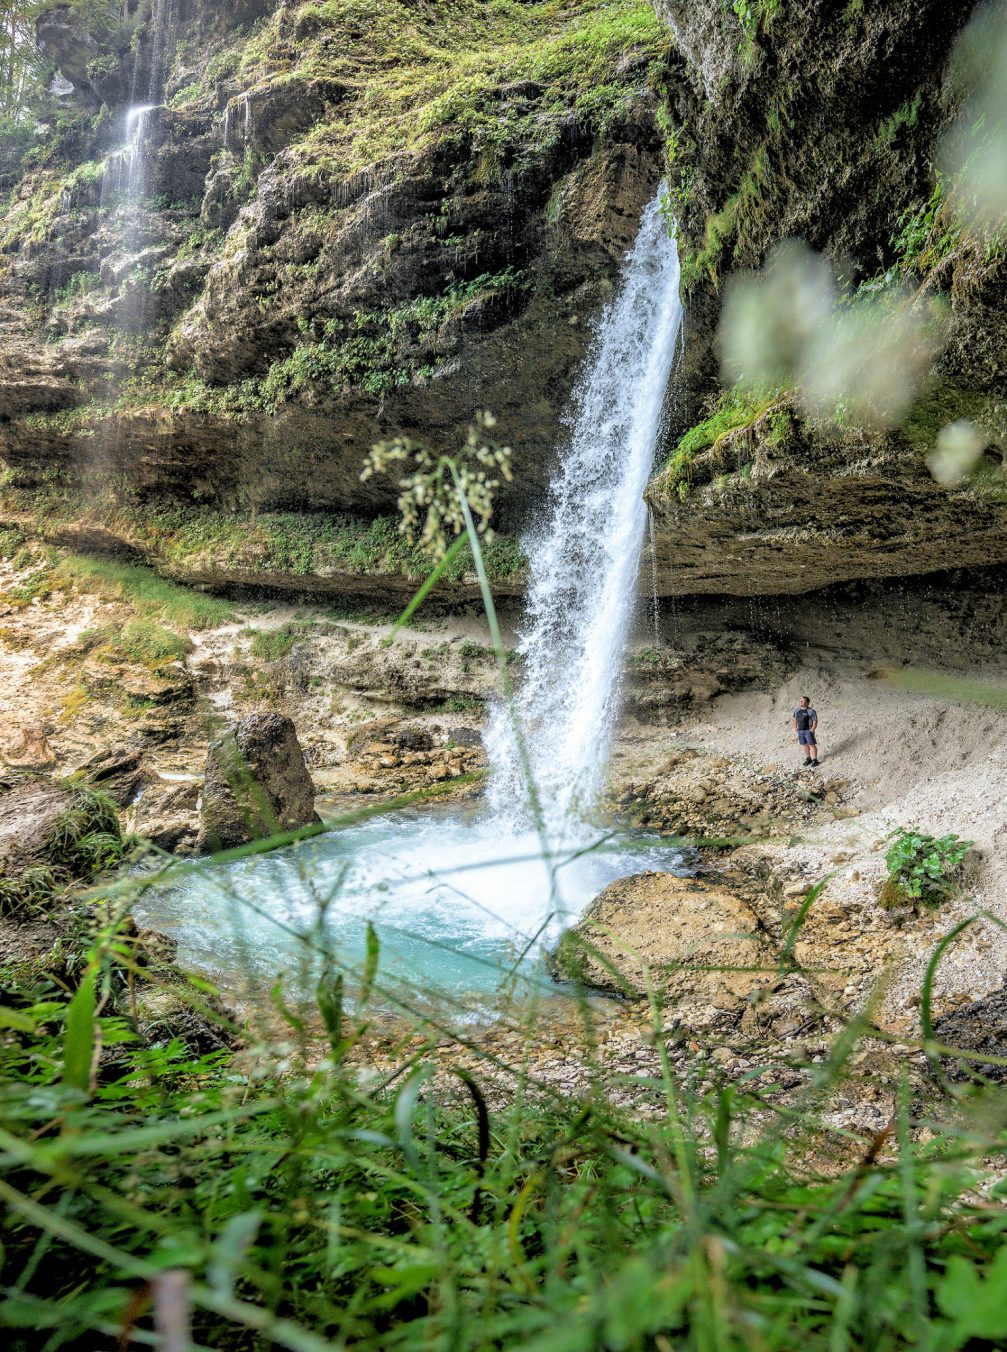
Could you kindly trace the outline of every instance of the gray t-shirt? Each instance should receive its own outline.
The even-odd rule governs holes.
[[[811,707],[806,709],[798,707],[794,712],[798,731],[809,731],[817,720],[817,712]]]

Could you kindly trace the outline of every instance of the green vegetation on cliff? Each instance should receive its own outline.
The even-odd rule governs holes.
[[[297,155],[304,166],[342,177],[368,168],[391,155],[447,135],[467,138],[482,157],[486,174],[498,172],[509,154],[534,141],[563,134],[554,117],[570,110],[596,129],[625,102],[628,90],[618,68],[630,54],[655,59],[668,40],[651,4],[631,0],[493,0],[455,0],[449,5],[393,0],[329,0],[278,11],[241,51],[239,76],[251,88],[317,80],[339,82],[338,114],[319,123],[301,140]]]
[[[688,494],[691,477],[691,467],[696,456],[710,448],[714,448],[731,433],[751,426],[766,413],[781,405],[781,391],[760,392],[738,384],[719,396],[709,417],[691,428],[681,436],[675,449],[668,458],[662,477],[666,490],[684,497]],[[783,437],[790,414],[781,407],[770,419],[769,439]]]

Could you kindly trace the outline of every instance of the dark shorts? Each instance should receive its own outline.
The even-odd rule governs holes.
[[[805,731],[798,731],[797,736],[799,745],[816,745],[815,733],[809,730]]]

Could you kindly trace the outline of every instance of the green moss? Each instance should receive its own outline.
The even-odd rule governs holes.
[[[232,610],[225,602],[164,579],[149,568],[78,554],[68,554],[57,563],[53,573],[63,584],[128,604],[142,616],[184,629],[197,630],[225,623],[232,618]],[[139,645],[142,636],[138,632],[135,636]],[[172,641],[182,642],[173,635]]]
[[[55,298],[58,302],[65,303],[91,292],[101,285],[101,276],[95,271],[78,271],[71,275],[67,282],[55,292]]]
[[[951,423],[964,419],[980,421],[993,410],[994,402],[991,397],[961,387],[950,381],[943,381],[931,388],[914,403],[902,426],[903,433],[916,453],[924,457],[934,450],[940,430]]]
[[[738,188],[727,200],[721,210],[707,216],[701,245],[695,251],[683,248],[681,274],[683,291],[687,293],[699,282],[705,280],[716,281],[718,264],[725,249],[733,244],[733,257],[738,257],[745,243],[749,227],[758,211],[770,173],[768,145],[764,142],[755,152],[747,172],[743,175]]]
[[[881,122],[875,135],[875,144],[881,150],[893,145],[901,131],[914,129],[917,124],[922,101],[922,93],[918,90],[913,99],[905,103],[886,119]]]
[[[85,649],[105,658],[128,660],[155,669],[169,662],[184,658],[191,649],[191,643],[185,638],[148,617],[129,621],[119,629],[105,627],[89,630],[81,634],[80,641]]]
[[[191,83],[176,91],[172,96],[168,105],[173,108],[182,108],[197,101],[204,92],[204,86],[199,83]]]
[[[663,478],[668,491],[675,492],[681,497],[686,496],[691,478],[691,465],[696,456],[719,442],[730,433],[751,425],[780,401],[780,391],[757,391],[738,385],[723,393],[719,398],[712,415],[683,434],[667,461]],[[775,409],[769,421],[769,439],[776,445],[782,444],[792,425],[792,417],[787,409]]]
[[[489,177],[504,167],[515,147],[556,142],[564,133],[562,119],[573,110],[585,129],[601,129],[624,105],[632,89],[624,74],[629,53],[657,59],[668,39],[650,4],[632,1],[584,0],[573,6],[548,0],[457,0],[450,6],[420,0],[331,0],[277,11],[242,50],[240,76],[245,84],[309,83],[319,78],[343,78],[354,93],[303,138],[296,150],[305,169],[342,177],[435,139],[463,137]],[[289,40],[294,24],[300,36],[296,42]],[[502,94],[525,84],[525,92]]]
[[[95,424],[108,413],[108,407],[93,401],[73,408],[51,413],[30,413],[25,419],[25,426],[35,432],[56,432],[63,436],[93,437]]]

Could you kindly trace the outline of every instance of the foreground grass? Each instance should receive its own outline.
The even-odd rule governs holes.
[[[957,1114],[952,1128],[933,1120],[924,1145],[907,1080],[889,1132],[852,1150],[855,1163],[828,1177],[812,1164],[824,1094],[837,1091],[861,1029],[840,1035],[800,1107],[774,1108],[769,1085],[719,1085],[700,1064],[684,1083],[666,1070],[647,1086],[659,1111],[651,1122],[613,1110],[601,1095],[565,1098],[516,1064],[508,1106],[490,1113],[477,1075],[451,1068],[467,1037],[417,1019],[387,1063],[361,1074],[347,1062],[364,1029],[363,1012],[347,1014],[334,958],[319,987],[314,1021],[329,1032],[325,1051],[306,1034],[309,1011],[289,1005],[279,986],[272,996],[292,1041],[243,1055],[193,1055],[177,1040],[151,1049],[133,1036],[129,1002],[143,971],[128,933],[112,925],[65,980],[6,981],[0,1020],[0,1196],[3,1200],[0,1321],[13,1351],[109,1345],[166,1347],[165,1329],[182,1330],[173,1346],[293,1349],[518,1348],[541,1352],[647,1349],[977,1349],[1007,1337],[1004,1185],[987,1186],[1004,1164],[1003,1094]],[[656,1003],[653,1034],[660,1048],[672,1034]],[[376,946],[362,981],[371,992],[380,986]]]

